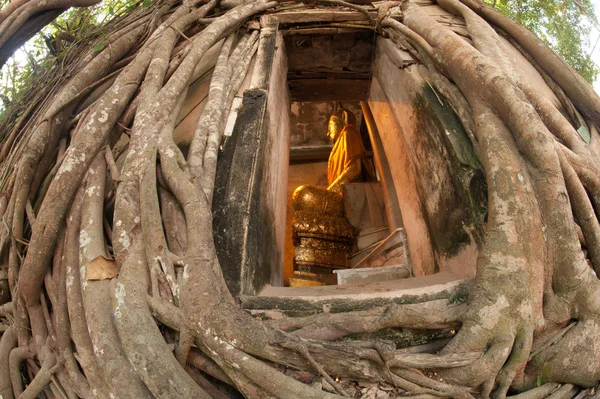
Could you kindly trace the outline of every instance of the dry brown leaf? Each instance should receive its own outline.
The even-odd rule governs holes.
[[[114,260],[108,259],[102,256],[98,256],[87,265],[86,272],[86,280],[101,280],[113,278],[119,274],[119,270]]]

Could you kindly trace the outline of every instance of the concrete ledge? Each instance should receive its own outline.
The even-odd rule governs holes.
[[[333,273],[337,275],[337,281],[338,285],[360,284],[389,281],[408,278],[410,275],[410,268],[406,265],[394,265],[392,266],[368,267],[364,268],[346,269],[334,270]]]
[[[329,312],[333,313],[351,311],[365,310],[370,308],[392,304],[404,304],[417,303],[439,299],[449,299],[453,302],[461,303],[465,301],[471,286],[471,279],[462,279],[448,273],[439,273],[432,275],[405,279],[371,283],[334,286],[308,287],[279,287],[267,286],[256,296],[244,296],[240,298],[243,308],[251,310],[274,310],[308,312]]]
[[[279,23],[283,25],[288,24],[323,22],[361,22],[366,21],[365,16],[361,13],[357,11],[343,11],[339,10],[331,11],[321,9],[307,8],[299,8],[292,11],[286,11],[276,12],[271,15],[277,18]]]

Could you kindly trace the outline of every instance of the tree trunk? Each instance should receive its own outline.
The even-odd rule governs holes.
[[[262,321],[243,310],[227,288],[215,249],[211,214],[218,155],[230,107],[257,50],[260,24],[253,18],[283,10],[291,5],[264,0],[238,2],[158,0],[145,10],[134,12],[109,25],[110,44],[98,53],[81,44],[81,61],[67,63],[52,87],[42,91],[14,124],[0,153],[1,211],[0,256],[11,294],[0,310],[3,332],[0,342],[0,395],[5,398],[63,397],[134,398],[195,398],[228,397],[215,387],[227,384],[248,398],[331,398],[349,395],[347,388],[356,381],[370,381],[410,397],[504,398],[510,390],[528,398],[572,397],[582,388],[593,388],[600,379],[600,246],[600,166],[598,120],[600,99],[584,80],[560,62],[555,69],[549,51],[537,38],[491,9],[470,0],[438,0],[436,4],[465,22],[469,40],[430,16],[416,0],[361,6],[340,1],[323,1],[318,10],[332,12],[358,8],[375,31],[413,54],[423,72],[460,117],[482,165],[488,189],[488,214],[474,280],[467,299],[432,298],[420,303],[379,305],[364,309]],[[187,93],[202,62],[214,67],[206,104],[187,149],[177,144],[172,136]],[[397,348],[393,341],[340,338],[397,327],[420,329],[456,329],[456,335],[441,347]],[[96,1],[15,2],[0,12],[0,46],[8,44],[30,18],[40,12],[70,6],[89,6]],[[512,36],[525,56],[545,72],[566,112],[520,75],[504,56],[499,32]],[[581,113],[592,140],[582,140],[572,116]],[[216,48],[220,54],[211,61],[209,55]]]

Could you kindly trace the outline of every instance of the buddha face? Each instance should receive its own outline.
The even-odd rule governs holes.
[[[327,134],[330,139],[334,142],[337,140],[340,134],[344,127],[344,125],[343,121],[339,118],[334,115],[330,117],[328,127],[328,132]]]

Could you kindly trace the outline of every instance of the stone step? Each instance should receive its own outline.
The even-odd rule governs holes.
[[[371,267],[350,269],[334,270],[333,273],[337,275],[337,283],[338,285],[371,283],[376,282],[402,279],[410,277],[410,267],[404,264],[395,265],[376,267]]]

